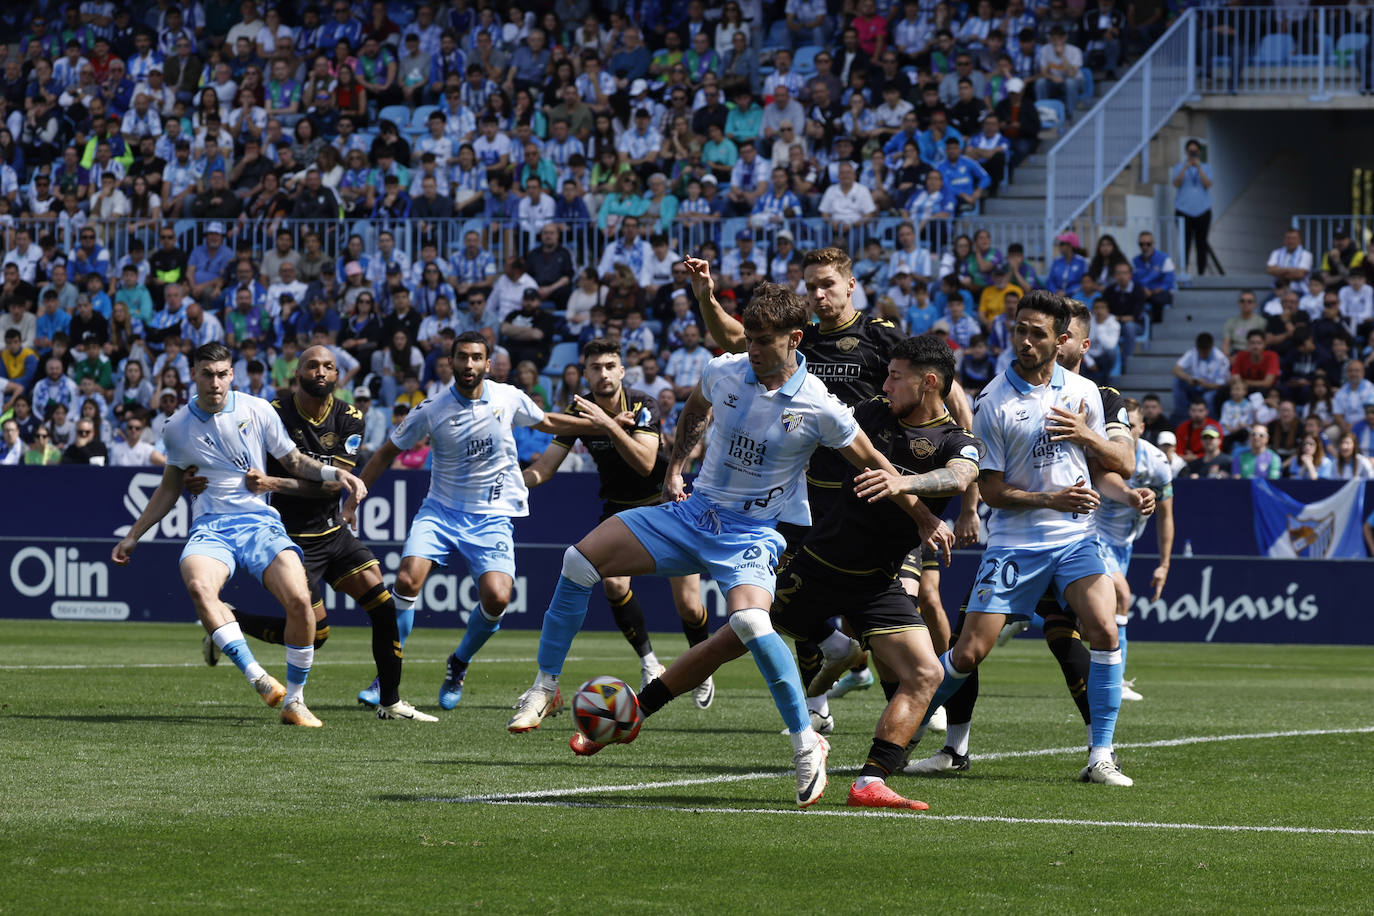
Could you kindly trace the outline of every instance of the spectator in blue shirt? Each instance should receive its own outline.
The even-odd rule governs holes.
[[[79,237],[79,244],[73,250],[68,260],[68,268],[71,278],[79,287],[84,286],[83,278],[90,274],[96,274],[103,280],[108,279],[111,265],[109,251],[97,242],[94,227],[82,227]]]
[[[510,59],[505,84],[508,91],[539,88],[542,92],[548,73],[551,53],[546,46],[546,36],[540,28],[531,29],[525,43],[515,50]]]
[[[623,49],[611,57],[608,68],[620,90],[624,93],[634,81],[648,76],[651,60],[650,52],[643,45],[640,33],[636,27],[626,28],[623,37],[624,45]]]
[[[350,47],[355,49],[360,47],[363,27],[361,22],[352,16],[350,5],[346,0],[335,0],[332,6],[333,18],[321,27],[318,34],[318,50],[332,54],[339,40],[347,40]]]
[[[1174,261],[1167,254],[1155,248],[1153,235],[1149,232],[1142,232],[1137,239],[1140,252],[1132,261],[1133,282],[1142,287],[1150,307],[1153,322],[1162,321],[1164,308],[1172,304],[1173,292],[1176,286]]]
[[[1078,296],[1082,277],[1088,271],[1089,260],[1082,254],[1079,237],[1073,232],[1065,232],[1056,239],[1060,254],[1051,265],[1046,280],[1046,288],[1053,292],[1074,297]]]
[[[983,167],[969,157],[962,155],[962,145],[960,139],[950,137],[945,140],[945,159],[935,167],[944,176],[945,187],[956,196],[957,204],[956,214],[977,208],[978,202],[991,183],[991,178]]]
[[[205,303],[220,297],[224,284],[223,274],[234,254],[224,242],[224,224],[219,221],[213,221],[206,228],[205,241],[192,251],[188,261],[187,273],[191,298]]]

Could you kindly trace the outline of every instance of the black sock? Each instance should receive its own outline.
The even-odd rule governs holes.
[[[316,623],[315,637],[313,645],[316,650],[320,649],[325,643],[330,635],[330,631],[327,617],[323,616],[317,618]]]
[[[895,770],[900,766],[904,753],[904,748],[894,743],[876,737],[872,743],[867,759],[860,773],[860,778],[867,777],[874,777],[885,780]]]
[[[880,683],[886,699],[889,703],[893,699],[900,685],[900,681],[881,681]]]
[[[379,584],[363,595],[358,601],[371,620],[371,644],[373,657],[377,668],[381,704],[388,706],[398,702],[402,663],[402,651],[396,619],[396,610],[393,597],[385,585]]]
[[[652,652],[652,645],[647,632],[643,611],[633,591],[629,591],[621,602],[609,601],[613,617],[619,629],[640,658],[642,658]]]
[[[971,722],[972,714],[978,698],[979,686],[978,668],[975,668],[966,679],[964,685],[945,702],[944,707],[946,711],[948,724],[962,724]]]
[[[1086,687],[1091,661],[1089,651],[1083,644],[1079,633],[1066,621],[1052,621],[1046,621],[1045,636],[1048,647],[1059,663],[1071,696],[1077,706],[1085,724],[1091,723]]]
[[[818,643],[812,640],[796,641],[796,649],[801,683],[804,690],[819,673],[823,665],[824,658]]]
[[[284,631],[286,622],[284,617],[271,616],[247,613],[234,609],[233,613],[243,633],[271,644],[284,645]]]
[[[646,718],[658,711],[674,698],[669,689],[660,678],[654,678],[639,695],[639,704],[643,714]]]
[[[703,607],[700,611],[699,623],[691,623],[684,619],[682,623],[682,629],[688,643],[689,647],[695,646],[709,639],[708,620],[708,614]]]

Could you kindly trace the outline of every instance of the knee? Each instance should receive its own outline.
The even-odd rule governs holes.
[[[194,605],[199,609],[203,609],[218,601],[218,588],[211,583],[198,577],[192,577],[186,584],[188,593]]]
[[[420,584],[412,574],[403,566],[395,580],[395,593],[413,597],[418,596]]]
[[[590,588],[602,579],[595,565],[575,546],[571,546],[565,551],[561,575],[575,584]]]
[[[918,663],[913,679],[913,685],[917,690],[934,692],[943,680],[944,674],[943,667],[937,658],[932,657]]]
[[[616,603],[624,601],[630,590],[629,581],[618,577],[601,580],[606,598],[610,601]]]
[[[503,613],[510,602],[512,595],[512,588],[511,584],[504,582],[497,585],[480,585],[479,593],[482,606],[487,611],[489,616],[496,617]]]

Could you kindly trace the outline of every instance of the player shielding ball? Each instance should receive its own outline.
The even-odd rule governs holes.
[[[584,373],[592,398],[577,396],[569,414],[588,418],[598,426],[598,435],[581,437],[597,466],[604,503],[600,522],[626,509],[660,503],[667,462],[660,450],[660,417],[656,399],[644,392],[623,387],[625,372],[618,343],[604,339],[589,340],[583,350]],[[641,688],[664,671],[653,651],[643,614],[628,577],[608,577],[601,582],[618,627],[641,659]],[[689,646],[704,642],[708,635],[706,610],[701,605],[699,576],[692,575],[670,578],[673,597]],[[560,437],[523,472],[526,485],[531,489],[552,478],[579,437]],[[515,734],[537,728],[545,717],[556,712],[556,706],[542,708],[539,704],[559,698],[526,693],[517,700],[516,712],[506,727]],[[709,708],[714,698],[714,682],[709,678],[693,692],[698,708]],[[620,419],[628,417],[633,426],[626,430]]]
[[[299,451],[268,402],[232,391],[232,355],[222,344],[208,343],[195,350],[192,361],[196,397],[169,420],[164,430],[167,462],[161,483],[126,536],[111,550],[113,563],[127,565],[141,537],[180,500],[187,468],[196,467],[208,480],[205,492],[193,498],[192,528],[179,564],[182,578],[202,624],[218,648],[233,661],[269,706],[283,704],[281,719],[285,723],[316,728],[322,724],[304,704],[303,691],[313,659],[314,620],[301,549],[288,537],[279,515],[262,494],[249,491],[245,478],[251,471],[264,472],[265,453],[271,453],[292,475],[312,480],[337,481],[348,495],[343,516],[349,521],[367,490],[363,482],[346,470],[323,464]],[[241,563],[281,602],[286,614],[286,689],[256,661],[228,607],[218,598],[221,588]]]
[[[811,376],[797,350],[808,315],[804,303],[783,286],[761,283],[744,313],[749,352],[712,359],[684,408],[664,485],[667,504],[625,511],[605,521],[565,553],[562,572],[541,633],[538,677],[531,691],[554,696],[568,644],[583,624],[591,588],[605,576],[710,574],[720,583],[730,616],[730,625],[677,659],[662,677],[647,686],[641,701],[646,713],[704,681],[713,672],[711,644],[727,633],[752,654],[783,717],[794,747],[798,804],[805,808],[819,799],[825,787],[828,743],[811,728],[796,666],[769,618],[775,582],[775,564],[784,544],[776,529],[778,516],[796,495],[807,460],[819,444],[836,448],[855,466],[892,468],[857,426],[852,413]],[[689,497],[681,477],[689,454],[702,438],[711,412],[715,413],[704,465]],[[935,534],[940,522],[912,497],[899,501],[920,517],[926,533]],[[573,751],[585,755],[601,749],[578,734],[572,740]]]
[[[398,616],[399,640],[403,646],[413,626],[414,605],[433,566],[448,564],[455,554],[462,556],[478,585],[480,606],[470,614],[463,640],[447,660],[446,676],[439,689],[439,707],[450,711],[461,700],[467,668],[475,655],[497,630],[512,595],[515,571],[512,518],[528,515],[528,492],[520,468],[512,427],[516,424],[559,435],[580,435],[598,430],[591,421],[543,411],[520,388],[487,380],[491,345],[477,332],[464,332],[455,339],[451,354],[454,384],[410,411],[360,473],[362,480],[374,484],[401,452],[429,438],[433,463],[430,489],[411,524],[393,594]]]
[[[340,519],[340,484],[305,480],[291,476],[277,460],[269,455],[266,474],[253,470],[246,475],[246,484],[253,493],[268,493],[292,540],[302,548],[316,626],[315,649],[321,648],[330,632],[320,584],[326,580],[335,591],[352,597],[370,618],[371,648],[377,668],[376,693],[370,705],[377,706],[377,718],[437,723],[437,718],[419,711],[399,697],[402,657],[394,602],[383,580],[377,559]],[[296,374],[297,391],[270,402],[294,441],[310,456],[326,464],[352,469],[364,432],[364,416],[357,408],[333,397],[339,374],[332,351],[326,346],[311,346],[300,355]],[[235,610],[234,615],[244,633],[275,644],[284,641],[283,619]],[[213,664],[219,649],[206,637],[206,660]],[[204,478],[188,478],[187,486],[193,493]]]

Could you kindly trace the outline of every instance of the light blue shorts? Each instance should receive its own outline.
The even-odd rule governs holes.
[[[475,514],[448,509],[432,499],[426,498],[412,521],[403,552],[404,557],[416,556],[446,566],[455,552],[461,555],[471,576],[476,580],[488,572],[499,572],[514,577],[515,569],[512,520],[509,516]]]
[[[1051,586],[1062,603],[1064,590],[1069,584],[1086,577],[1108,574],[1102,545],[1094,536],[1049,548],[1002,547],[987,549],[976,574],[966,612],[971,613],[992,613],[1030,619],[1040,600]]]
[[[283,550],[292,550],[303,560],[303,551],[288,536],[278,516],[273,513],[253,512],[254,513],[212,514],[199,517],[192,525],[190,536],[181,554],[181,561],[190,556],[202,556],[214,558],[227,565],[231,578],[240,563],[260,581],[264,572]]]
[[[1109,575],[1119,572],[1124,575],[1128,570],[1132,554],[1133,544],[1116,545],[1101,541],[1101,549]]]
[[[723,593],[738,585],[756,585],[774,594],[777,561],[786,543],[771,521],[762,521],[715,506],[707,499],[693,495],[684,501],[631,509],[616,515],[654,558],[656,575],[673,576],[706,573],[716,580]]]

